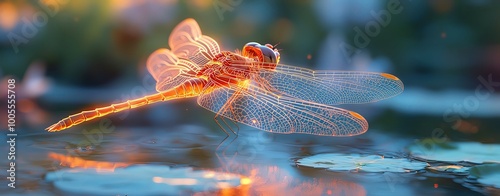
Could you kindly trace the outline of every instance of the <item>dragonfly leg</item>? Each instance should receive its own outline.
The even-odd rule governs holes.
[[[221,117],[217,114],[216,115],[214,118],[214,120],[216,123],[221,129],[221,131],[222,129],[227,136],[226,137],[226,138],[230,136],[229,132],[227,131],[226,130],[219,121],[219,120],[217,119]]]
[[[226,111],[230,113],[230,116],[236,117],[236,113],[235,113],[234,109],[230,103],[233,103],[234,99],[235,99],[239,96],[240,92],[238,91],[230,97],[227,101],[216,114],[217,115],[213,118],[219,126],[227,135],[224,139],[218,146],[216,150],[216,151],[220,151],[222,145],[227,139],[230,135],[228,131],[223,127],[222,123],[232,132],[235,136],[228,145],[224,145],[227,146],[222,149],[222,154],[225,158],[225,152],[232,142],[234,142],[238,136],[239,131],[239,127],[236,121],[230,118],[223,116],[223,115]],[[234,131],[226,120],[227,119],[233,123],[237,128],[237,132]]]
[[[226,137],[224,140],[231,135],[229,133],[219,121],[218,118],[220,117],[219,113],[221,112],[217,112],[215,116],[214,115],[214,120],[216,123],[220,128],[222,130],[226,133],[227,136]],[[203,88],[199,96],[203,96],[207,90],[215,85],[213,82],[208,82]],[[228,124],[224,122],[224,124],[225,124],[227,125]]]
[[[238,90],[230,97],[226,103],[221,109],[222,113],[223,113],[228,110],[231,114],[231,116],[235,117],[237,116],[235,112],[232,104],[226,104],[229,103],[233,103],[235,99],[237,99],[241,94],[241,90]],[[234,135],[235,134],[237,138],[240,128],[238,124],[235,120],[228,118],[232,123],[236,126],[237,130],[236,132],[233,131]],[[230,127],[225,121],[224,121],[226,124],[227,125]]]
[[[234,109],[231,104],[241,93],[241,90],[238,90],[231,96],[216,114],[215,118],[217,122],[217,117],[221,116],[220,120],[228,127],[231,132],[233,132],[238,138],[238,133],[240,129],[238,124],[237,124],[236,120],[232,119],[237,117],[236,113],[235,113]],[[229,120],[236,126],[237,130],[236,132],[233,130],[229,124],[225,119],[225,118]],[[220,114],[224,114],[227,110],[230,114],[229,116],[231,116],[234,118],[226,117]],[[222,127],[220,123],[218,122],[216,123],[218,123],[220,127]]]
[[[219,116],[221,121],[225,124],[223,125],[227,125],[226,126],[233,134],[237,135],[237,134],[231,127],[227,122],[223,116]]]
[[[226,135],[226,136],[219,144],[217,148],[217,150],[219,149],[222,143],[224,143],[231,134],[226,130],[228,129],[236,135],[236,134],[224,119],[224,117],[222,116],[220,111],[219,112],[218,111],[214,117],[214,120],[219,127]],[[204,95],[207,90],[214,85],[215,85],[213,82],[209,82],[202,90],[200,94],[200,96]],[[225,124],[227,128],[224,127]],[[224,110],[222,109],[221,109],[222,112]],[[221,122],[222,120],[222,124]]]
[[[225,118],[219,115],[216,115],[214,118],[214,119],[220,128],[226,133],[226,137],[219,143],[216,149],[216,155],[217,153],[217,152],[221,152],[224,157],[225,157],[225,152],[227,149],[231,144],[238,136],[231,128],[224,119]],[[227,147],[221,148],[223,146],[222,144],[226,142],[226,141],[230,136],[229,132],[221,125],[223,124],[219,122],[219,117],[220,119],[231,131],[232,132],[237,136],[233,138],[229,144],[225,145],[223,145]]]
[[[235,134],[237,138],[240,128],[237,122],[233,120],[229,119],[232,123],[236,126],[237,130]],[[235,116],[234,107],[233,109],[232,105],[229,106],[229,111],[231,112],[232,116]]]
[[[226,137],[217,145],[216,152],[219,152],[222,145],[230,136],[229,132],[224,127],[220,121],[219,123],[219,118],[221,118],[221,116],[217,115],[214,118],[214,120],[217,124],[224,132],[226,135]],[[223,123],[227,125],[227,123]]]

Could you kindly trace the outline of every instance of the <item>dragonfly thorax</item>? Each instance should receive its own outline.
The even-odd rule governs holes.
[[[200,69],[196,75],[196,77],[200,78],[204,78],[206,79],[211,77],[215,77],[221,74],[221,68],[222,64],[219,62],[213,61],[208,62],[201,70]]]
[[[256,68],[259,64],[259,59],[246,57],[238,53],[231,52],[227,51],[223,51],[215,56],[213,59],[208,62],[197,72],[196,77],[205,79],[211,84],[218,86],[223,86],[227,87],[234,84],[238,85],[243,81],[250,79],[255,72]]]
[[[280,55],[277,49],[273,46],[269,44],[264,45],[254,42],[250,42],[245,45],[241,53],[227,51],[223,51],[216,55],[197,72],[197,77],[212,81],[219,86],[227,86],[231,84],[238,84],[242,81],[252,78],[252,75],[258,75],[258,70],[267,69],[275,69],[280,59]]]

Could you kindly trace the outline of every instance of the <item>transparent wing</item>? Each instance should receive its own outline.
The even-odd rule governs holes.
[[[190,79],[194,78],[196,73],[209,61],[221,52],[216,41],[209,37],[202,35],[201,31],[197,23],[194,19],[189,18],[183,21],[176,26],[170,35],[169,40],[170,50],[163,48],[157,50],[150,55],[147,62],[147,68],[157,82],[156,89],[158,91],[164,91],[175,87],[185,82]]]
[[[338,136],[350,136],[364,133],[368,128],[368,124],[364,118],[357,113],[334,107],[296,99],[288,97],[281,97],[271,93],[255,85],[250,84],[249,87],[237,92],[232,88],[219,88],[210,93],[204,94],[198,98],[199,105],[213,112],[233,120],[265,131],[277,133],[300,133],[317,135]],[[230,98],[234,95],[236,97]],[[229,105],[223,106],[227,103]]]
[[[200,66],[204,65],[218,54],[220,53],[219,47],[216,41],[209,37],[202,34],[199,26],[197,22],[192,18],[188,18],[176,26],[170,35],[169,40],[169,44],[172,51],[176,56],[183,59],[187,59],[191,61]]]
[[[373,102],[389,98],[400,94],[404,88],[403,83],[396,77],[392,75],[384,73],[363,72],[349,71],[336,71],[326,70],[316,71],[304,68],[286,65],[278,65],[274,71],[265,70],[261,72],[260,76],[267,80],[271,86],[286,94],[296,98],[305,100],[329,105],[366,103]]]
[[[396,77],[390,74],[382,73],[347,71],[333,71],[329,70],[321,71],[316,71],[309,69],[287,65],[279,64],[275,70],[264,69],[260,69],[254,72],[260,80],[267,85],[270,91],[275,90],[279,92],[298,99],[329,105],[348,104],[356,104],[373,102],[389,98],[400,94],[404,88],[403,83]],[[233,69],[237,69],[247,66],[248,62],[234,62]]]
[[[164,91],[175,87],[185,82],[186,81],[195,77],[195,73],[201,68],[199,66],[187,60],[177,58],[177,56],[168,49],[163,48],[157,50],[150,55],[147,62],[147,68],[150,73],[157,82],[156,87],[156,91]]]

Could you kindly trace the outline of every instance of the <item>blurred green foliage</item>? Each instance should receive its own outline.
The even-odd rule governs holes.
[[[327,65],[318,59],[339,51],[322,51],[328,35],[338,35],[347,43],[354,46],[355,26],[364,29],[367,23],[375,20],[369,13],[385,10],[388,1],[369,3],[362,1],[297,1],[247,1],[182,1],[170,0],[148,1],[98,1],[32,0],[27,1],[3,1],[0,9],[5,9],[6,4],[14,5],[17,19],[14,28],[1,28],[0,48],[1,68],[2,74],[22,77],[29,64],[39,60],[47,66],[47,75],[60,83],[83,86],[101,86],[123,77],[132,80],[142,76],[145,60],[151,52],[160,47],[168,47],[168,36],[173,27],[182,20],[189,17],[195,18],[205,34],[215,38],[225,50],[235,50],[250,41],[277,44],[282,50],[282,59],[284,63],[307,67],[315,65],[334,69],[340,64],[350,64],[346,56],[336,56],[339,60]],[[402,13],[393,15],[389,25],[381,28],[381,33],[370,39],[370,45],[360,51],[366,52],[372,60],[381,57],[389,59],[394,73],[402,78],[407,85],[438,89],[455,88],[473,88],[476,83],[475,79],[479,74],[496,73],[495,79],[500,75],[499,61],[500,24],[494,20],[500,17],[500,1],[407,1],[401,0]],[[56,15],[47,17],[47,24],[37,27],[38,33],[25,43],[21,43],[16,54],[8,35],[13,33],[22,36],[23,18],[31,19],[38,12],[47,13],[45,6],[54,9],[54,2],[58,5]],[[223,14],[218,13],[215,5],[225,5]],[[321,13],[321,7],[331,9],[330,13]]]

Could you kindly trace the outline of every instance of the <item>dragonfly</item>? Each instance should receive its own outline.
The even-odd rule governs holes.
[[[224,118],[236,123],[241,123],[268,132],[286,134],[296,133],[326,136],[350,136],[362,134],[368,130],[368,124],[363,116],[355,112],[337,107],[342,104],[358,104],[374,102],[392,97],[401,93],[404,88],[402,81],[392,74],[356,71],[313,70],[290,65],[280,64],[280,54],[277,48],[270,44],[261,44],[254,42],[246,43],[241,51],[221,51],[217,42],[212,38],[203,34],[197,22],[190,17],[177,25],[168,38],[170,49],[162,48],[156,50],[148,58],[146,67],[155,80],[157,93],[143,97],[71,115],[45,129],[51,132],[60,131],[84,122],[122,111],[164,101],[196,97],[199,105],[215,113],[214,120],[229,135],[223,124],[229,125]]]

